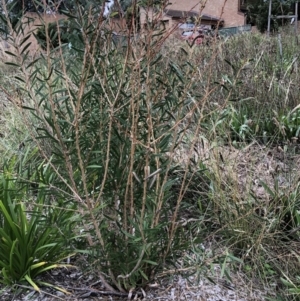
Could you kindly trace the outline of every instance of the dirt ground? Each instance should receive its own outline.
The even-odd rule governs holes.
[[[180,276],[176,276],[160,278],[146,289],[137,292],[137,294],[111,294],[104,289],[96,277],[84,275],[75,271],[61,271],[48,274],[44,279],[67,290],[70,294],[65,294],[56,290],[48,288],[42,288],[40,294],[28,288],[22,287],[22,291],[19,295],[11,290],[4,290],[1,297],[1,301],[25,301],[29,300],[36,301],[49,301],[64,300],[68,301],[91,300],[100,300],[104,301],[113,300],[117,301],[134,300],[142,300],[177,301],[181,300],[202,301],[252,301],[265,300],[264,295],[274,295],[274,293],[270,292],[256,284],[252,283],[242,275],[237,274],[232,276],[233,282],[229,283],[224,279],[219,279],[220,269],[216,266],[212,276],[213,283],[203,276],[197,282],[194,276],[187,279]]]

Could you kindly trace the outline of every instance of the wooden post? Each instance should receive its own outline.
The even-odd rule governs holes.
[[[272,4],[272,0],[269,0],[269,7],[268,18],[268,22],[267,35],[270,36],[270,30],[271,20]]]
[[[298,1],[296,1],[295,4],[295,34],[297,38],[298,32]]]

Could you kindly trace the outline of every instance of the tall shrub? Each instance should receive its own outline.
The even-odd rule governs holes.
[[[157,30],[144,33],[137,38],[132,38],[132,29],[128,32],[127,45],[122,51],[112,40],[112,36],[102,15],[95,14],[95,6],[86,7],[78,6],[76,15],[70,15],[81,29],[82,34],[73,45],[63,45],[58,35],[59,47],[52,50],[49,32],[45,24],[46,43],[45,50],[36,60],[30,61],[25,37],[23,53],[17,45],[16,64],[23,74],[18,78],[28,97],[28,104],[22,108],[31,110],[37,120],[36,124],[27,123],[40,150],[60,180],[59,188],[72,198],[82,215],[82,223],[87,235],[89,246],[89,254],[100,277],[107,288],[125,291],[134,287],[143,286],[168,264],[176,265],[176,261],[195,239],[182,231],[189,229],[190,223],[197,223],[197,218],[183,224],[180,220],[183,213],[182,206],[189,184],[195,175],[199,176],[200,172],[190,166],[193,149],[201,128],[202,107],[206,101],[206,96],[193,95],[197,68],[188,63],[188,53],[182,50],[183,60],[177,64],[173,62],[164,63],[159,49],[169,33]],[[185,165],[179,164],[181,143],[192,130],[193,134],[188,149],[184,155]]]

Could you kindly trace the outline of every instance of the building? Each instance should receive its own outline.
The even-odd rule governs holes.
[[[242,26],[246,24],[245,11],[246,7],[245,0],[173,0],[161,11],[153,12],[152,8],[142,8],[140,14],[140,20],[141,26],[146,26],[151,22],[160,21],[170,28],[174,27],[179,23],[184,23],[191,20],[196,20],[203,25],[214,27],[218,26],[223,27],[231,27]]]

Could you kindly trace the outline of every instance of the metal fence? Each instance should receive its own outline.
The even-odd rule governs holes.
[[[245,32],[250,32],[251,30],[251,25],[249,24],[247,25],[235,27],[233,27],[223,28],[218,30],[219,35],[224,36],[230,36]]]

